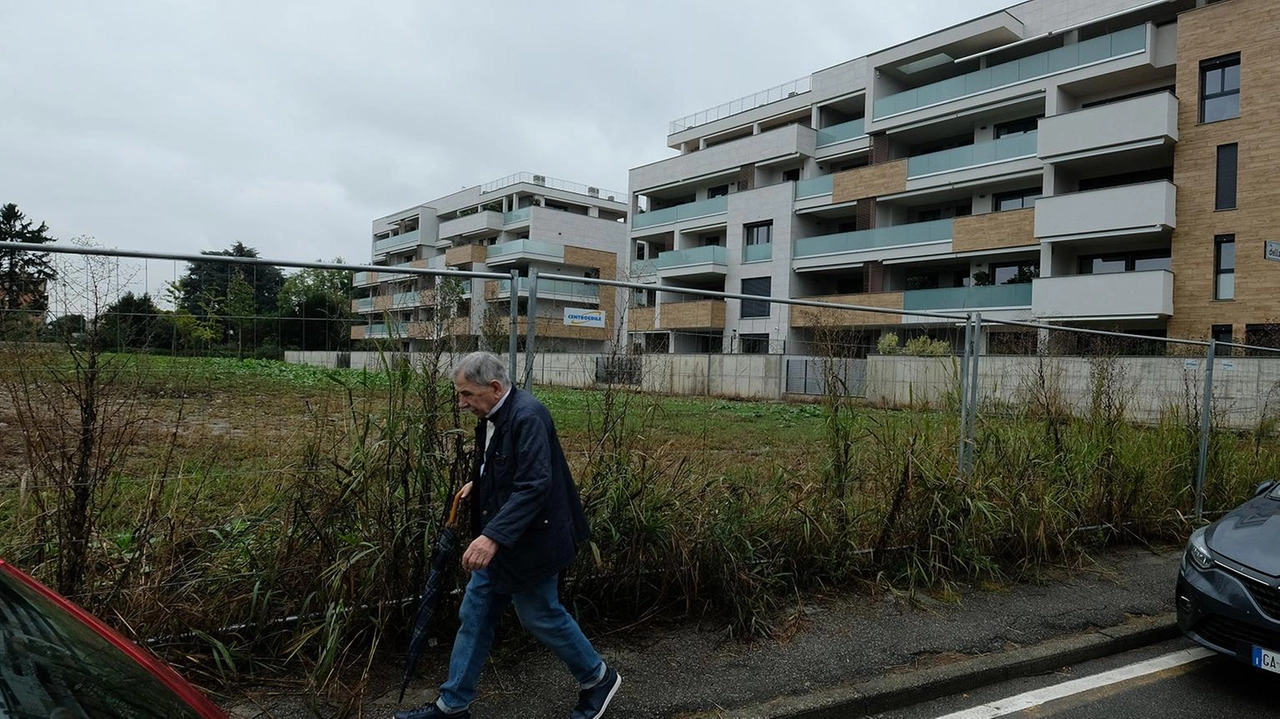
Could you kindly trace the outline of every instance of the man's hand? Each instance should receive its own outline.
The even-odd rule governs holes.
[[[473,482],[469,481],[460,488],[459,495],[462,499],[468,498],[472,490]]]
[[[462,555],[462,565],[465,570],[472,571],[487,568],[499,547],[498,543],[486,536],[480,535],[473,540]]]

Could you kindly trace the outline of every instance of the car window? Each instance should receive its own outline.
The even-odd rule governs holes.
[[[26,718],[40,716],[144,719],[165,717],[201,719],[199,714],[165,684],[90,627],[7,572],[0,572],[0,717]]]

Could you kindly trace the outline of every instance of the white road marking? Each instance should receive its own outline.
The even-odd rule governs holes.
[[[1055,700],[1155,673],[1186,664],[1202,660],[1214,654],[1209,650],[1197,647],[1183,650],[1095,675],[1032,691],[943,716],[936,719],[991,719],[1038,706]]]

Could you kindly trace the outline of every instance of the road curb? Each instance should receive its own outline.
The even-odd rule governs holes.
[[[955,663],[899,674],[883,675],[860,683],[832,688],[803,695],[780,697],[761,704],[744,708],[697,715],[704,718],[759,719],[801,718],[806,719],[846,719],[895,709],[1011,679],[1047,673],[1067,665],[1095,659],[1175,638],[1179,633],[1174,613],[1135,619],[1123,625],[1049,641],[1036,645],[981,656]]]

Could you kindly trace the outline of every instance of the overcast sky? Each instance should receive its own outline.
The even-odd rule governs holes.
[[[628,168],[671,156],[664,142],[669,121],[1008,5],[1013,0],[791,0],[651,0],[641,3],[572,0],[433,2],[429,0],[254,0],[121,0],[0,0],[0,103],[0,203],[13,202],[61,239],[90,234],[105,247],[197,253],[243,241],[271,259],[306,260],[339,257],[367,263],[371,219],[461,189],[523,170],[625,192]]]

